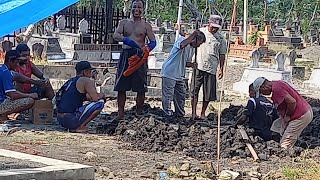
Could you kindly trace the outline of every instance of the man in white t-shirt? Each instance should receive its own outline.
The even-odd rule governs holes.
[[[191,62],[194,52],[194,48],[198,47],[206,41],[204,33],[196,29],[193,33],[186,37],[180,36],[175,43],[170,53],[168,59],[164,63],[162,67],[161,73],[162,79],[162,104],[164,112],[169,116],[173,115],[173,111],[171,109],[171,102],[174,101],[175,110],[175,114],[179,117],[186,115],[184,109],[186,92],[185,73],[186,67],[196,67],[196,64]]]
[[[205,118],[205,112],[208,106],[209,102],[217,100],[216,90],[217,84],[216,74],[218,69],[218,77],[220,80],[223,76],[223,70],[225,59],[225,55],[227,52],[227,46],[225,38],[218,31],[221,27],[221,17],[217,15],[211,15],[209,19],[209,23],[208,27],[199,29],[205,34],[206,38],[206,42],[202,46],[198,48],[198,53],[197,58],[198,68],[196,71],[195,79],[192,79],[192,84],[196,83],[191,89],[192,94],[195,94],[194,101],[192,101],[193,107],[197,105],[198,100],[198,96],[201,86],[203,86],[203,101],[201,115],[201,119]],[[193,108],[193,114],[197,118],[196,108]],[[219,69],[217,68],[219,64]]]

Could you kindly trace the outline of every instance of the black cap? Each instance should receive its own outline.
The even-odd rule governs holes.
[[[18,44],[16,48],[16,49],[20,54],[25,51],[30,51],[30,49],[27,44],[21,43],[23,44]]]
[[[84,70],[92,70],[96,68],[93,68],[89,62],[87,61],[81,61],[77,63],[75,67],[76,71],[79,72],[83,71]]]
[[[11,60],[15,60],[19,58],[20,58],[20,53],[16,50],[10,50],[6,52],[5,56],[5,60],[8,60],[6,61]]]

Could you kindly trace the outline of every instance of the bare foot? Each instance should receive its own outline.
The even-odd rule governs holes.
[[[78,129],[70,131],[72,132],[77,133],[88,133],[89,132],[88,128],[84,127],[80,127]]]

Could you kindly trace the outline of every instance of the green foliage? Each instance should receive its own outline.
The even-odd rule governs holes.
[[[258,38],[261,37],[261,33],[260,35],[259,31],[255,31],[249,38],[249,44],[252,45],[256,45]]]
[[[267,11],[266,18],[267,20],[276,19],[281,19],[285,21],[289,19],[294,20],[294,19],[303,20],[307,21],[311,19],[316,6],[316,4],[320,5],[320,0],[267,0]],[[147,18],[158,18],[162,20],[176,21],[178,10],[178,6],[179,0],[145,0],[145,2],[148,2]],[[214,13],[216,9],[224,18],[230,20],[232,15],[233,7],[233,0],[215,0],[208,4],[211,8],[206,8],[207,0],[190,0],[190,2],[198,8],[200,12],[204,14],[204,20],[209,16],[210,9]],[[257,23],[261,23],[262,25],[264,10],[264,0],[249,0],[248,8],[248,14],[250,19],[252,19]],[[95,7],[104,6],[106,1],[107,0],[80,0],[79,6]],[[237,0],[237,20],[243,19],[243,6],[244,0]],[[188,20],[192,15],[184,5],[183,11],[182,18]],[[113,0],[113,6],[118,8],[122,8],[124,0]],[[317,19],[320,15],[320,7],[316,11],[316,19],[313,21],[317,21]]]

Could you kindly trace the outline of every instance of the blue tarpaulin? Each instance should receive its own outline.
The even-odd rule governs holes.
[[[20,28],[22,28],[39,21],[54,14],[68,6],[69,6],[79,1],[80,0],[0,0],[0,23],[2,24],[0,30],[0,38],[6,35],[12,33]]]

